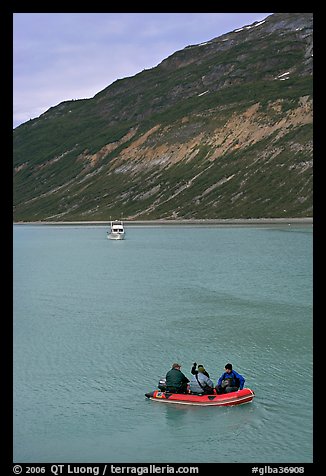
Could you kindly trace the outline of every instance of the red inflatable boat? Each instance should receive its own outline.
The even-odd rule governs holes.
[[[233,392],[222,394],[203,395],[187,394],[178,394],[165,392],[158,390],[145,394],[145,396],[151,400],[159,402],[168,403],[188,405],[215,406],[227,406],[238,405],[251,402],[256,394],[249,388],[244,388],[244,389]]]

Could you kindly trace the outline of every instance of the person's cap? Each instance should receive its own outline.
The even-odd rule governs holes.
[[[172,368],[179,368],[182,366],[178,363],[173,363]]]
[[[198,371],[202,373],[205,371],[204,367],[201,365],[198,366]]]

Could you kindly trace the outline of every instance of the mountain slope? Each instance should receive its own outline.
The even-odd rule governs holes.
[[[132,219],[189,218],[299,217],[312,215],[312,32],[312,14],[279,13],[204,43],[187,47],[164,60],[156,67],[131,77],[117,81],[90,99],[64,102],[14,130],[14,220],[105,220],[112,216]]]

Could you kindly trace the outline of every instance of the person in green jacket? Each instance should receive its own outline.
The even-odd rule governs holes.
[[[166,377],[166,392],[173,393],[187,393],[187,384],[190,380],[180,371],[181,365],[177,363],[173,363],[172,369],[167,372]]]

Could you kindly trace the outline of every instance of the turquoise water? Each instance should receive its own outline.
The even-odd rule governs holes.
[[[112,462],[153,463],[247,462],[312,463],[312,367],[312,226],[226,227],[176,226],[146,227],[126,226],[126,240],[117,242],[106,240],[106,226],[48,226],[14,225],[14,462]],[[252,403],[236,407],[190,407],[160,404],[147,400],[143,394],[155,389],[159,378],[164,376],[174,361],[181,361],[183,373],[190,377],[191,362],[203,363],[215,383],[228,361],[246,378],[246,385],[255,391],[256,397]]]

